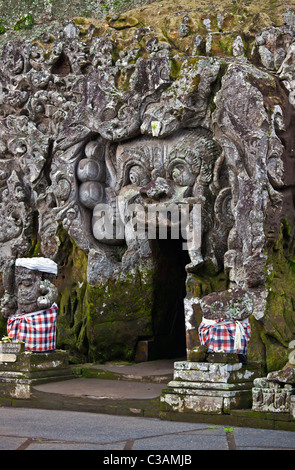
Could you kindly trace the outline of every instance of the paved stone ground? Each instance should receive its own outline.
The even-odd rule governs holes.
[[[295,449],[295,438],[294,425],[284,418],[280,424],[278,416],[265,416],[253,418],[247,415],[247,410],[238,410],[230,416],[184,416],[179,413],[160,415],[158,397],[172,377],[174,360],[135,364],[113,363],[102,365],[83,365],[84,371],[90,374],[92,378],[84,377],[34,386],[33,398],[25,400],[0,399],[0,450],[63,450],[144,451],[148,452],[154,450],[165,451],[230,450]],[[109,373],[113,374],[113,380],[109,380]]]
[[[201,450],[295,450],[295,433],[291,432],[247,428],[231,427],[195,423],[169,422],[154,419],[76,412],[19,408],[0,408],[0,450],[96,450],[113,451],[112,456],[131,455],[138,456],[137,464],[142,463],[140,459],[145,460],[149,457],[149,464],[155,464],[155,454],[149,451],[171,451],[174,456],[181,455],[187,455],[194,459],[194,451]],[[142,454],[138,452],[128,454],[115,453],[122,450],[137,451],[147,451]]]

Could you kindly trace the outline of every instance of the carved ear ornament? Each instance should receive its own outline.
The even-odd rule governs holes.
[[[217,160],[221,153],[221,149],[217,143],[210,137],[207,131],[200,129],[196,135],[193,134],[186,139],[185,139],[170,152],[165,164],[166,170],[171,178],[174,167],[181,164],[186,164],[194,174],[198,175],[202,170],[203,167],[213,167],[215,161]]]
[[[218,220],[223,227],[224,225],[227,229],[231,229],[234,223],[234,218],[232,213],[231,206],[232,195],[230,187],[226,187],[221,190],[218,195],[215,202],[214,211]]]
[[[190,169],[193,174],[199,174],[201,166],[201,159],[198,150],[194,150],[189,148],[182,144],[182,145],[175,147],[170,153],[165,163],[165,167],[167,171],[170,178],[172,178],[172,174],[175,167],[179,165],[186,165]]]

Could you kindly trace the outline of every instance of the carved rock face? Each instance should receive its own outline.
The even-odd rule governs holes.
[[[294,57],[294,29],[290,22],[279,28],[266,28],[257,35],[253,57],[244,57],[242,39],[238,35],[233,46],[233,57],[182,55],[172,59],[170,45],[154,38],[118,53],[115,39],[118,23],[109,19],[109,31],[103,36],[90,35],[82,42],[77,27],[71,24],[35,41],[9,41],[4,47],[0,66],[3,95],[0,119],[0,264],[3,272],[14,258],[26,255],[39,240],[41,254],[55,260],[59,256],[61,241],[57,235],[61,228],[87,257],[87,282],[92,286],[101,285],[148,265],[157,263],[148,228],[159,239],[159,231],[165,226],[185,239],[194,221],[194,206],[201,207],[201,217],[197,229],[199,243],[188,247],[187,280],[195,282],[202,267],[209,261],[217,273],[224,271],[232,287],[238,286],[250,292],[254,300],[253,314],[257,320],[264,316],[267,295],[266,282],[267,247],[272,249],[279,238],[282,220],[287,218],[293,227],[295,219],[294,199],[291,187],[294,179],[294,138],[291,131],[294,121],[293,93],[295,80]],[[177,211],[187,208],[186,229],[167,212],[171,206]],[[162,217],[147,218],[160,205],[168,210]],[[21,304],[29,300],[28,286],[20,286]],[[140,236],[134,232],[134,218],[144,228]],[[180,37],[186,37],[187,25],[183,23],[179,31]],[[263,68],[254,66],[258,56]],[[138,42],[144,31],[138,28]],[[274,70],[284,86],[273,74]],[[138,27],[136,21],[130,28]]]
[[[42,278],[41,273],[34,271],[28,270],[25,268],[17,268],[16,277],[16,288],[17,292],[18,308],[19,312],[24,312],[29,313],[37,310],[37,300],[39,296],[40,292],[40,283]]]
[[[283,147],[276,133],[282,119],[282,109],[276,105],[271,121],[266,113],[262,94],[247,77],[251,73],[257,82],[272,84],[273,78],[245,63],[229,63],[215,100],[216,110],[211,114],[209,108],[210,84],[214,83],[220,70],[219,60],[206,58],[183,60],[180,77],[172,82],[170,78],[171,66],[166,56],[138,60],[132,69],[129,90],[118,92],[114,78],[117,71],[108,65],[93,66],[84,79],[60,72],[61,61],[69,61],[71,70],[82,71],[85,62],[82,50],[76,39],[66,40],[50,46],[51,53],[36,62],[36,44],[30,49],[19,43],[8,43],[2,58],[6,72],[11,56],[15,57],[14,72],[19,77],[20,89],[30,90],[17,109],[27,110],[28,117],[20,115],[12,125],[8,103],[12,92],[7,90],[4,112],[8,115],[2,120],[3,136],[3,188],[1,193],[3,220],[1,242],[13,246],[21,240],[25,250],[26,230],[32,223],[29,219],[37,208],[40,216],[39,227],[43,252],[50,257],[59,249],[54,234],[60,222],[82,250],[104,253],[111,272],[117,272],[120,266],[114,265],[103,245],[115,246],[124,243],[141,258],[140,242],[132,235],[130,204],[140,204],[146,214],[153,204],[190,204],[190,221],[193,203],[201,206],[201,247],[190,250],[191,264],[189,271],[193,271],[208,258],[218,269],[224,265],[230,270],[232,281],[255,287],[264,282],[263,266],[265,262],[263,252],[265,240],[263,225],[266,188],[271,195],[270,206],[281,204],[278,190],[284,187]],[[5,185],[11,170],[19,177],[19,191]],[[97,205],[105,205],[108,211],[108,220],[113,227],[105,229]],[[245,240],[243,235],[249,228],[254,233]],[[260,266],[253,278],[253,263]],[[81,102],[82,83],[87,92]],[[51,164],[44,165],[49,152]],[[102,41],[93,40],[93,49]],[[193,98],[199,103],[197,114]],[[113,46],[108,42],[107,55]],[[158,229],[163,221],[154,223]],[[21,205],[12,202],[16,197]]]

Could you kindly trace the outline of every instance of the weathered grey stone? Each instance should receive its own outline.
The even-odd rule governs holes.
[[[252,388],[253,378],[261,371],[255,367],[248,370],[240,364],[224,364],[181,362],[174,363],[174,380],[169,383],[167,389],[163,390],[161,397],[161,404],[171,410],[179,412],[211,413],[218,414],[230,413],[231,409],[249,408],[252,396]]]
[[[294,395],[290,397],[290,415],[291,419],[295,420],[295,397]]]
[[[22,266],[16,266],[10,265],[10,275],[5,279],[6,294],[3,298],[0,305],[1,305],[2,314],[9,316],[18,313],[26,312],[27,313],[35,312],[49,308],[57,301],[58,294],[57,289],[54,284],[49,280],[56,276],[54,275],[33,269],[32,270]]]
[[[179,394],[169,393],[165,393],[160,399],[162,403],[174,411],[181,412],[208,413],[217,414],[221,414],[223,410],[223,397],[191,396],[192,395],[184,396],[180,396]]]
[[[206,358],[207,349],[209,349],[205,346],[198,346],[191,350],[188,359],[193,362],[204,362]]]
[[[73,377],[72,372],[69,366],[69,357],[67,351],[58,351],[47,353],[34,353],[26,351],[16,354],[16,361],[12,363],[10,362],[0,362],[0,396],[17,398],[18,399],[29,399],[33,393],[32,388],[34,384],[53,381],[70,379]]]
[[[257,366],[251,367],[250,365],[244,366],[240,363],[229,364],[225,363],[191,362],[175,362],[174,367],[174,380],[198,382],[234,383],[243,382],[252,382],[257,376],[260,370]]]
[[[236,363],[240,362],[239,358],[237,353],[224,353],[212,352],[208,355],[207,359],[209,363],[226,363],[230,364],[231,363]]]
[[[295,385],[294,376],[294,368],[287,363],[285,367],[281,370],[268,373],[266,378],[256,378],[253,383],[254,387],[252,390],[253,399],[252,408],[255,411],[291,413],[293,417],[293,409],[291,405],[291,398],[295,392],[294,383]]]
[[[214,30],[213,22],[207,16],[202,24],[205,34],[192,34],[195,20],[185,14],[180,17],[176,27],[178,41],[192,41],[192,47],[179,54],[172,42],[161,36],[149,25],[142,26],[136,15],[112,15],[104,21],[107,27],[93,19],[69,19],[65,23],[32,39],[25,39],[25,34],[4,43],[0,64],[1,100],[0,131],[0,265],[4,280],[2,313],[5,317],[16,311],[15,294],[5,281],[6,274],[17,257],[31,255],[35,250],[52,259],[72,263],[62,255],[61,231],[85,255],[87,267],[73,282],[85,290],[92,286],[104,291],[109,282],[115,286],[138,271],[143,279],[158,263],[155,247],[147,231],[146,214],[161,201],[166,209],[171,204],[189,207],[188,229],[193,222],[193,205],[201,205],[201,222],[196,230],[201,243],[188,249],[187,280],[201,286],[202,270],[210,265],[216,274],[223,272],[228,276],[233,298],[237,286],[253,301],[252,315],[258,322],[264,318],[269,292],[267,288],[267,249],[271,251],[280,239],[281,223],[287,219],[293,228],[294,210],[290,189],[294,181],[292,127],[294,120],[294,12],[289,10],[282,25],[265,27],[257,32],[251,53],[247,52],[240,35],[235,32],[231,48],[233,56],[213,56],[216,39],[227,32]],[[191,302],[191,291],[185,301],[185,316],[187,336],[191,333],[188,353],[199,345],[196,332],[196,307],[211,292],[221,289],[220,297],[228,295],[228,286],[206,286],[196,292],[196,302]],[[95,317],[99,321],[101,309],[99,294],[95,305],[86,299],[93,310],[82,319],[73,313],[76,334],[82,323],[88,333],[96,330],[84,326]],[[135,203],[142,206],[143,238],[134,236],[132,207]],[[151,223],[159,239],[159,231],[166,223],[170,234],[177,225],[167,216]],[[126,28],[132,34],[128,47],[118,32]],[[217,12],[218,28],[223,29],[226,13]],[[103,219],[99,204],[107,207],[108,218]],[[84,342],[77,333],[79,346],[89,344],[89,337]],[[284,89],[274,76],[273,71],[284,81]],[[48,2],[44,11],[56,11]],[[145,330],[138,337],[154,336]],[[75,299],[70,302],[75,310]]]
[[[6,343],[0,342],[0,353],[5,354],[14,354],[19,353],[24,351],[24,343]]]
[[[253,311],[253,300],[246,290],[239,288],[231,289],[226,291],[213,293],[203,297],[200,301],[200,304],[204,318],[209,319],[215,319],[217,320],[221,318],[225,320],[236,320],[240,321],[243,320],[251,315]]]
[[[268,373],[267,378],[268,381],[273,382],[277,382],[283,384],[295,384],[295,371],[294,367],[290,366],[286,367],[282,370]]]
[[[254,387],[252,390],[252,409],[255,411],[269,412],[284,413],[290,413],[290,401],[293,394],[294,396],[294,389],[276,388],[260,388]]]

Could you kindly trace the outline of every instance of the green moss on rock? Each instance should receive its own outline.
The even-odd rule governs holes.
[[[187,291],[188,294],[194,297],[202,297],[209,294],[213,292],[219,292],[228,289],[229,282],[227,274],[223,271],[217,272],[212,262],[208,259],[200,268],[197,273],[192,274],[192,273],[188,275],[186,283]]]
[[[141,271],[137,271],[136,273],[125,276],[115,281],[108,281],[105,285],[97,287],[92,287],[87,285],[84,305],[87,321],[87,335],[89,342],[89,360],[94,361],[102,361],[120,358],[130,360],[134,358],[138,338],[152,335],[152,315],[153,295],[152,276],[145,276],[145,281],[143,282]]]
[[[0,339],[4,336],[8,335],[7,334],[7,323],[6,319],[4,319],[1,315],[0,318]]]
[[[265,348],[266,363],[268,371],[281,369],[287,362],[289,352],[288,348],[289,342],[295,337],[295,292],[294,288],[295,282],[295,255],[293,243],[293,238],[290,228],[290,223],[285,219],[281,224],[281,229],[279,237],[276,243],[268,252],[268,262],[266,268],[267,283],[268,293],[266,311],[260,329],[260,336]]]
[[[133,359],[137,342],[139,337],[152,334],[152,314],[153,294],[152,277],[150,273],[139,271],[124,276],[116,281],[110,279],[105,285],[93,286],[89,285],[86,278],[87,266],[87,255],[79,249],[64,229],[60,229],[58,234],[61,243],[58,255],[59,273],[57,278],[59,313],[57,327],[57,343],[59,348],[69,350],[72,362],[103,361],[119,358],[129,360]]]
[[[87,257],[85,253],[79,249],[63,228],[58,231],[60,242],[59,252],[57,256],[57,261],[59,266],[59,270],[56,284],[59,292],[58,304],[59,308],[59,312],[57,326],[57,346],[61,349],[65,349],[70,351],[72,362],[83,362],[87,356],[88,352],[88,342],[86,334],[86,323],[84,311],[84,299],[87,282],[86,278],[87,264]]]

